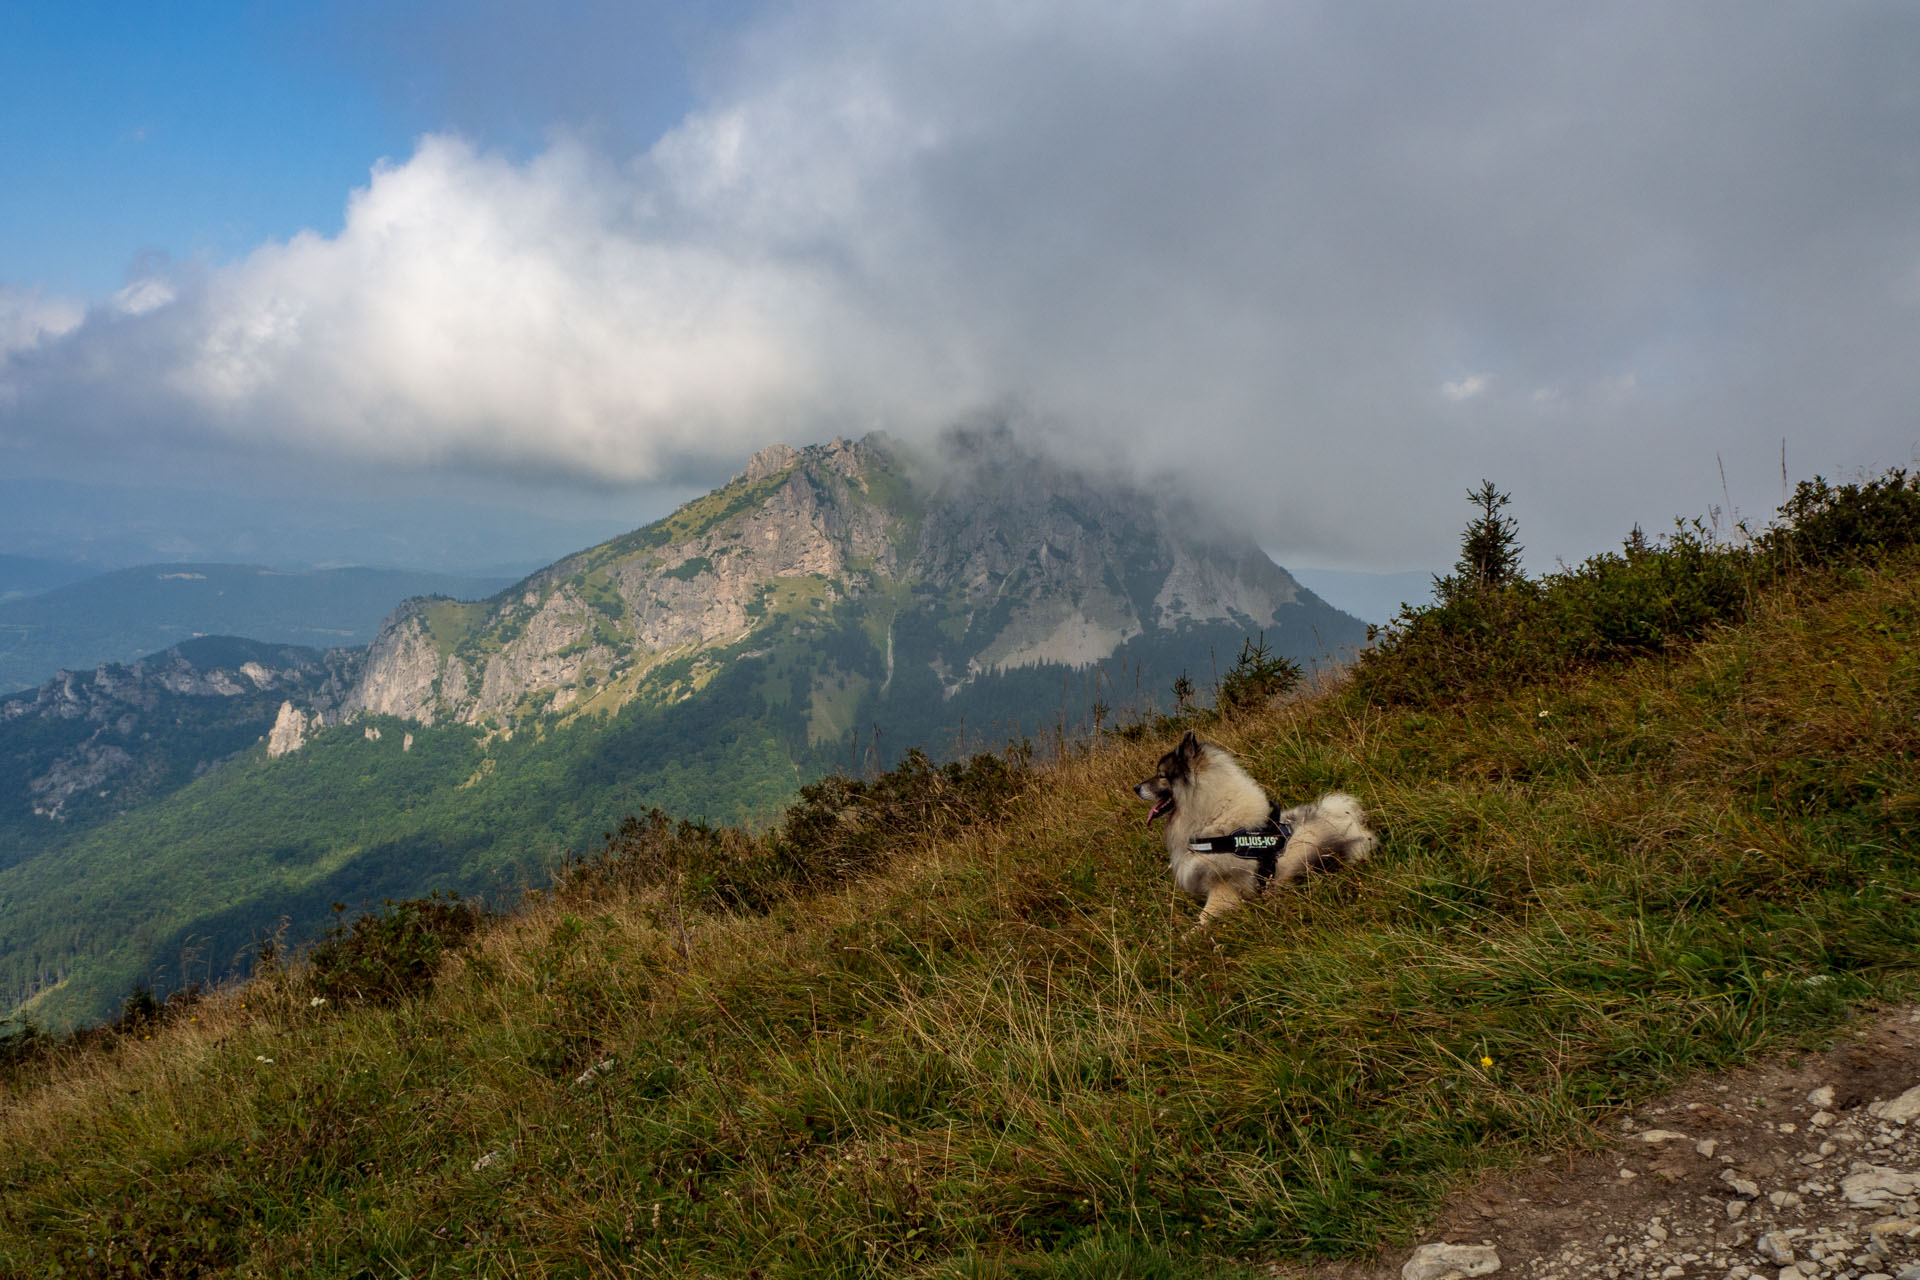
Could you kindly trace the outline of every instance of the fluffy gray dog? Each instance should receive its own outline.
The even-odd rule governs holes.
[[[1147,825],[1164,816],[1170,871],[1179,888],[1204,902],[1197,928],[1266,892],[1273,884],[1293,881],[1314,871],[1363,862],[1378,843],[1357,800],[1347,793],[1329,793],[1312,802],[1281,811],[1223,747],[1200,741],[1189,731],[1175,749],[1161,757],[1155,775],[1136,785],[1135,794],[1151,805]]]

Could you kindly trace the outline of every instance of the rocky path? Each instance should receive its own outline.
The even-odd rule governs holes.
[[[1275,1272],[1319,1280],[1433,1280],[1494,1274],[1540,1280],[1680,1280],[1697,1276],[1745,1280],[1920,1280],[1920,1008],[1879,1012],[1842,1032],[1827,1051],[1777,1060],[1695,1083],[1629,1115],[1611,1147],[1487,1182],[1453,1199],[1418,1251],[1401,1250],[1364,1264]]]

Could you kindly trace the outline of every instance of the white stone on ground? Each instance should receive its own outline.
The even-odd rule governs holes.
[[[1497,1253],[1492,1246],[1434,1243],[1421,1246],[1402,1267],[1402,1280],[1461,1280],[1490,1274],[1498,1270],[1501,1264]]]

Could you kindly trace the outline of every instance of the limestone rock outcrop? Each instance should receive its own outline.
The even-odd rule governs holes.
[[[1264,553],[1246,541],[1200,530],[1124,484],[1091,479],[1020,447],[1003,430],[953,434],[932,454],[911,454],[880,435],[798,449],[778,444],[759,451],[735,480],[648,527],[562,560],[485,603],[410,600],[386,620],[349,695],[314,718],[328,723],[365,712],[507,730],[526,717],[614,709],[636,698],[684,700],[734,652],[766,652],[763,638],[779,633],[858,629],[885,652],[884,684],[894,677],[896,623],[915,615],[916,656],[949,694],[986,674],[1051,664],[1083,669],[1140,636],[1196,625],[1227,624],[1253,633],[1305,604],[1329,613]],[[843,671],[832,686],[816,683],[815,696],[830,698],[847,684]]]

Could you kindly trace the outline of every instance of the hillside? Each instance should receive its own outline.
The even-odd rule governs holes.
[[[312,959],[208,999],[133,1009],[120,1028],[62,1050],[16,1034],[0,1130],[0,1265],[22,1274],[449,1274],[1222,1276],[1268,1274],[1291,1257],[1362,1252],[1408,1232],[1463,1173],[1594,1141],[1596,1125],[1669,1083],[1830,1026],[1863,1001],[1913,992],[1920,931],[1920,862],[1916,862],[1920,495],[1907,484],[1804,493],[1783,534],[1748,549],[1641,540],[1548,582],[1455,579],[1434,609],[1402,620],[1352,677],[1315,695],[1200,723],[1282,798],[1343,786],[1363,797],[1384,837],[1376,859],[1233,915],[1198,940],[1129,789],[1182,725],[1150,717],[1037,769],[1013,761],[818,786],[766,836],[639,821],[508,919],[477,923],[448,905],[415,904],[336,932]]]
[[[324,651],[226,637],[191,639],[132,665],[108,664],[80,673],[66,673],[34,691],[0,699],[0,868],[24,861],[50,847],[172,793],[258,743],[272,729],[280,705],[290,697],[323,704],[343,697],[358,663],[358,654],[340,650]]]
[[[507,584],[501,580],[409,571],[354,568],[291,572],[246,565],[169,563],[113,571],[60,585],[20,599],[0,601],[0,693],[27,689],[52,678],[58,670],[85,671],[106,662],[129,663],[199,635],[234,635],[266,642],[324,648],[361,646],[369,642],[393,607],[408,597],[434,593],[472,597],[489,595]]]
[[[679,815],[763,828],[805,783],[837,768],[878,769],[917,744],[940,760],[976,745],[1051,733],[1154,700],[1184,674],[1204,688],[1252,635],[1304,663],[1360,643],[1365,627],[1321,602],[1253,546],[1193,530],[1127,488],[1069,473],[996,434],[955,437],[938,458],[910,458],[881,438],[762,452],[736,480],[650,526],[573,555],[484,601],[415,598],[394,611],[364,654],[327,656],[331,678],[234,705],[202,701],[186,721],[90,724],[76,745],[64,680],[0,706],[40,710],[0,721],[0,755],[21,765],[16,798],[0,791],[0,835],[13,834],[13,853],[0,861],[0,999],[54,1027],[106,1018],[139,982],[165,991],[244,970],[264,937],[310,938],[340,902],[357,908],[438,890],[509,898],[544,879],[566,851],[588,849],[626,815],[657,807]],[[257,739],[210,759],[186,726],[201,713],[246,722]],[[94,776],[129,755],[173,760],[166,783],[130,789]],[[52,785],[71,797],[57,813],[35,798]]]
[[[0,604],[83,579],[96,573],[97,569],[80,563],[14,555],[0,554]]]

